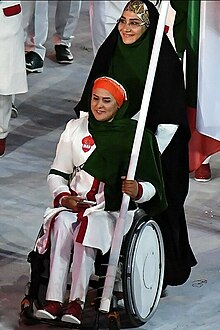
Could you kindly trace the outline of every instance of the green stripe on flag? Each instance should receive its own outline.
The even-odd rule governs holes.
[[[198,75],[198,65],[199,43],[199,38],[200,16],[200,1],[196,0],[189,0],[188,3],[187,27],[187,31],[186,60],[186,80],[187,100],[188,106],[196,108],[197,104],[197,97]]]
[[[173,30],[174,39],[177,52],[180,58],[183,58],[183,54],[186,49],[186,79],[187,101],[188,106],[196,108],[197,98],[197,92],[198,70],[198,61],[199,39],[200,10],[200,0],[181,1],[177,0],[171,1],[171,5],[176,12],[175,20]]]

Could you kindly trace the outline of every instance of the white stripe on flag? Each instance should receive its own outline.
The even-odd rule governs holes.
[[[198,73],[198,93],[197,116],[197,128],[199,132],[215,139],[220,140],[220,1],[201,1],[200,26],[199,64]]]

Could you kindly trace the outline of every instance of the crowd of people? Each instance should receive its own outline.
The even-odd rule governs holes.
[[[37,311],[36,316],[40,318],[53,319],[60,317],[63,321],[80,324],[90,278],[94,271],[94,265],[97,249],[104,254],[110,249],[115,223],[120,207],[123,193],[129,195],[131,200],[127,218],[128,230],[135,210],[138,206],[153,215],[161,230],[164,242],[165,256],[164,288],[168,285],[176,286],[185,283],[189,277],[193,266],[197,263],[189,242],[184,206],[189,187],[189,148],[190,133],[186,110],[186,95],[183,66],[176,51],[164,32],[147,118],[141,152],[135,179],[127,181],[126,176],[131,149],[142,100],[159,14],[155,4],[147,0],[131,0],[129,1],[91,1],[89,8],[94,58],[81,98],[75,109],[78,119],[69,121],[58,143],[55,157],[48,176],[48,185],[54,201],[54,208],[46,211],[43,236],[38,240],[38,250],[43,254],[50,245],[50,274],[45,306]],[[0,155],[4,155],[14,94],[27,92],[27,79],[26,72],[42,72],[46,53],[45,44],[48,32],[48,1],[37,1],[30,1],[0,1],[0,28],[6,35],[0,34],[1,56],[0,75]],[[81,1],[57,1],[55,20],[54,47],[57,63],[62,64],[73,64],[74,57],[70,49],[80,15]],[[73,252],[72,281],[67,310],[62,310],[72,248]]]
[[[46,50],[44,45],[46,41],[48,32],[48,1],[0,1],[1,29],[0,45],[1,58],[0,71],[1,75],[0,88],[0,156],[4,155],[6,147],[6,141],[9,130],[10,117],[17,117],[17,109],[15,105],[15,95],[21,93],[27,92],[27,72],[32,73],[39,73],[43,71],[44,61]],[[54,45],[57,62],[61,64],[71,64],[73,61],[73,56],[70,50],[71,44],[78,21],[81,7],[81,1],[57,1],[56,8],[55,21]]]
[[[48,33],[48,1],[22,1],[23,13],[23,24],[25,32],[26,68],[28,72],[42,72],[46,50],[44,45],[46,41]],[[57,1],[55,15],[55,32],[53,38],[53,40],[56,57],[57,62],[61,64],[71,64],[73,61],[73,56],[70,50],[72,40],[74,37],[74,33],[78,23],[81,5],[81,1]]]

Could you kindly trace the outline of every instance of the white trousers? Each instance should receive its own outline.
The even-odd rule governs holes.
[[[7,137],[9,128],[9,123],[11,115],[12,99],[12,95],[0,95],[0,139],[3,139]]]
[[[90,22],[93,50],[95,55],[98,49],[109,34],[115,26],[118,18],[120,18],[123,9],[128,1],[96,1],[90,0],[89,6]]]
[[[63,302],[65,296],[70,263],[71,252],[74,248],[72,264],[72,275],[71,288],[69,300],[72,301],[78,298],[83,302],[85,302],[86,296],[91,275],[94,274],[94,265],[96,254],[96,249],[86,247],[75,241],[78,231],[77,217],[72,213],[64,211],[58,215],[53,227],[51,235],[51,244],[50,267],[50,276],[47,290],[46,299],[49,300]]]
[[[23,24],[25,32],[25,38],[26,40],[25,45],[26,51],[34,51],[40,55],[44,60],[46,51],[44,45],[46,41],[48,33],[48,1],[34,0],[36,1],[26,1],[22,1],[23,17]],[[55,22],[54,44],[63,44],[69,47],[71,46],[71,42],[74,37],[74,32],[77,26],[81,7],[81,1],[66,1],[58,0],[56,5]]]

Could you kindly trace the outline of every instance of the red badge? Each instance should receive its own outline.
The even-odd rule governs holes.
[[[10,17],[8,16],[13,16],[19,14],[21,12],[21,8],[20,4],[16,4],[18,5],[14,5],[9,7],[3,8],[4,15]]]
[[[167,34],[169,31],[169,26],[167,25],[165,25],[164,30],[165,33]]]
[[[88,137],[84,137],[82,140],[82,149],[84,152],[88,152],[94,144],[94,141],[92,137],[90,136],[86,136]]]

